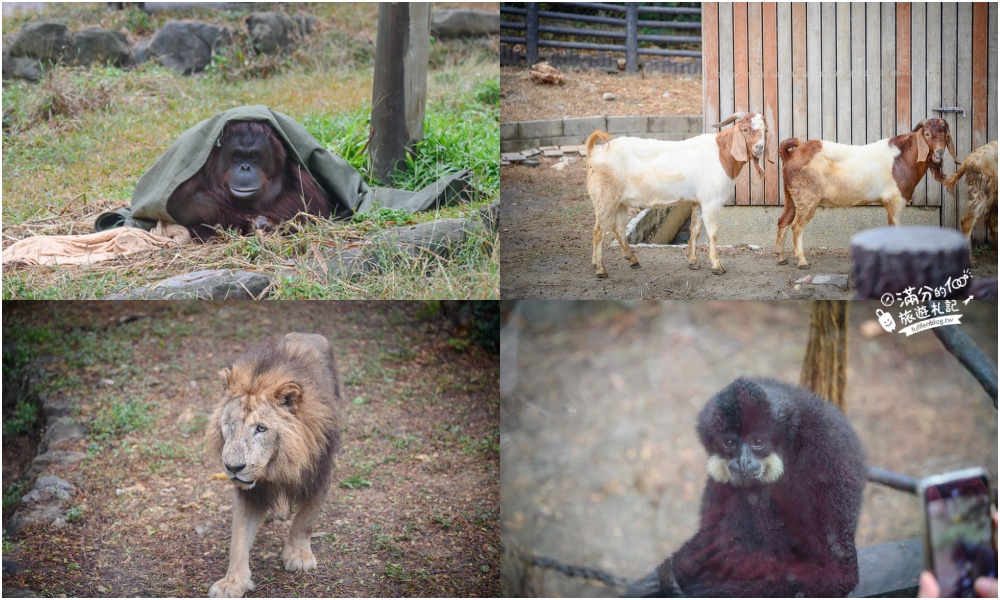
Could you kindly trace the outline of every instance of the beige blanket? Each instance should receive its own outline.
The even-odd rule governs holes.
[[[99,262],[145,250],[178,247],[191,243],[191,236],[186,227],[160,220],[151,231],[135,228],[118,228],[82,235],[36,236],[20,240],[2,252],[2,264],[17,262],[32,265],[75,265]]]

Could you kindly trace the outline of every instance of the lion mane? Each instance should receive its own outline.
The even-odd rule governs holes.
[[[254,589],[249,570],[249,550],[266,511],[280,505],[298,504],[299,510],[291,525],[282,556],[287,571],[307,571],[317,566],[308,540],[331,481],[335,459],[341,445],[340,429],[343,401],[333,353],[327,338],[314,334],[290,333],[278,341],[261,344],[250,349],[219,373],[223,382],[223,398],[210,419],[207,436],[209,450],[221,463],[235,490],[230,564],[226,577],[212,586],[210,596],[241,596],[245,591]]]

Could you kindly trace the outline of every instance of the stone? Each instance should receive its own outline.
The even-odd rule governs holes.
[[[612,93],[606,93],[602,94],[602,100],[607,101],[612,101],[616,100],[616,95]]]
[[[100,64],[120,67],[129,66],[135,62],[126,37],[122,32],[95,27],[91,27],[74,33],[70,35],[70,44],[66,51],[65,61],[82,65]]]
[[[27,475],[30,477],[43,471],[51,464],[72,464],[88,458],[85,452],[57,450],[49,450],[35,457],[29,470]]]
[[[815,285],[833,285],[842,287],[846,287],[848,284],[848,275],[818,275],[813,277],[812,282]]]
[[[446,10],[436,10],[431,13],[431,30],[434,35],[442,39],[464,37],[498,35],[500,31],[500,13],[469,9],[448,9]]]
[[[293,46],[297,40],[310,33],[316,21],[315,17],[293,16],[284,13],[272,12],[257,12],[249,14],[245,21],[250,38],[257,52],[268,54],[278,53]]]
[[[58,477],[52,476],[43,476],[38,478],[33,489],[22,497],[21,503],[26,506],[33,504],[47,503],[52,500],[67,500],[72,496],[75,490],[74,486],[67,481]]]
[[[550,150],[546,150],[542,153],[545,157],[554,158],[562,157],[564,153],[560,150],[556,149],[552,149]]]
[[[61,60],[70,44],[70,35],[67,26],[59,23],[49,22],[32,22],[24,24],[11,44],[10,54],[14,57],[24,57],[55,64]]]
[[[49,447],[53,449],[57,449],[64,444],[76,440],[86,438],[86,429],[81,425],[74,423],[70,418],[51,418],[48,423],[46,433],[46,437]]]
[[[39,81],[42,77],[42,70],[41,65],[37,59],[25,57],[15,57],[10,55],[10,46],[3,46],[2,73],[3,80],[21,79],[31,81]]]
[[[479,215],[480,220],[486,228],[495,234],[497,231],[499,223],[499,203],[497,202],[481,209],[480,208]]]
[[[425,250],[441,256],[450,256],[454,250],[463,244],[471,233],[483,227],[479,220],[462,219],[441,219],[434,221],[418,224],[412,226],[398,227],[373,237],[373,243],[389,243],[398,247],[412,256],[426,255]]]
[[[150,54],[158,59],[165,66],[186,75],[203,70],[210,64],[214,53],[232,41],[228,28],[195,21],[172,21],[165,24],[153,37],[149,46]]]
[[[113,295],[108,299],[189,299],[212,300],[236,300],[260,298],[272,281],[271,277],[265,274],[247,271],[223,269],[219,270],[202,270],[166,279],[146,287],[139,288],[131,292]]]

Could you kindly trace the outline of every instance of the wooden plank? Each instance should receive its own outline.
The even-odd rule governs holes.
[[[988,75],[988,139],[998,139],[998,123],[997,119],[998,109],[998,91],[997,87],[998,81],[998,2],[989,2],[989,43],[988,54],[989,60]]]
[[[723,120],[735,112],[734,79],[734,40],[733,3],[727,2],[718,4],[719,8],[719,55],[720,87],[720,115]],[[735,184],[734,187],[734,199],[728,203],[735,204]]]
[[[939,100],[934,106],[928,105],[923,112],[919,113],[914,109],[914,120],[941,116],[948,122],[949,128],[956,143],[956,151],[960,152],[957,142],[957,117],[955,113],[938,113],[930,111],[929,108],[940,106],[957,106],[958,96],[957,82],[958,78],[957,70],[958,66],[956,53],[958,52],[957,3],[945,3],[940,6],[941,14],[940,21],[940,33],[933,32],[934,38],[940,41],[941,51],[941,90]],[[958,228],[958,203],[949,193],[940,198],[942,227]],[[937,183],[929,184],[926,180],[930,178],[926,176],[924,184],[927,188],[940,187]]]
[[[795,1],[792,5],[792,32],[793,104],[793,136],[802,139],[808,139],[807,120],[808,103],[806,73],[807,66],[806,27],[806,16],[805,3]]]
[[[972,59],[972,148],[976,149],[985,144],[989,140],[987,131],[988,69],[988,49],[989,41],[988,4],[984,2],[975,2],[973,6],[972,22],[973,26],[972,40],[973,44]]]
[[[778,88],[778,121],[775,134],[775,146],[785,139],[793,136],[792,131],[792,58],[791,39],[791,3],[782,2],[777,4]],[[784,183],[779,176],[779,203],[784,204]],[[779,160],[778,171],[780,177],[782,165]]]
[[[707,132],[712,130],[711,125],[720,121],[719,92],[719,50],[718,11],[719,5],[715,3],[704,3],[702,10],[702,28],[703,80],[703,131]]]
[[[811,139],[822,139],[822,89],[821,20],[821,5],[817,3],[806,3],[807,39],[807,137]]]
[[[952,129],[958,161],[963,160],[974,148],[972,141],[972,127],[973,121],[971,113],[972,104],[973,42],[973,7],[971,2],[961,2],[956,5],[958,10],[957,31],[958,50],[957,57],[957,105],[966,109],[966,116],[957,115],[955,128]],[[968,202],[968,186],[958,186],[958,204],[956,212],[956,228],[960,228],[960,219],[964,215]],[[944,165],[951,163],[950,156],[946,154]],[[945,169],[946,173],[953,170],[953,166]],[[939,184],[933,184],[937,187],[944,187]],[[949,195],[945,190],[944,195]]]
[[[719,63],[720,85],[719,91],[720,95],[720,114],[723,119],[735,112],[734,104],[733,39],[733,3],[719,3]]]
[[[749,101],[749,85],[747,37],[748,33],[747,25],[748,3],[733,3],[733,37],[734,59],[734,88],[735,110],[739,112],[746,112],[750,110]],[[737,180],[735,201],[737,205],[750,205],[750,182],[749,169],[744,169]]]
[[[838,108],[837,97],[837,8],[834,3],[823,3],[821,8],[822,46],[822,105],[823,109],[822,122],[822,139],[829,140],[837,140],[837,112]]]
[[[942,36],[941,25],[941,3],[927,3],[926,8],[926,76],[925,99],[927,110],[924,114],[914,114],[914,125],[921,119],[941,116],[942,115],[929,109],[942,106],[941,91],[941,57],[942,47],[941,42]],[[930,178],[926,178],[920,188],[922,201],[928,206],[942,206],[942,187]]]
[[[851,144],[851,41],[850,37],[851,25],[850,4],[846,2],[838,2],[836,6],[837,66],[837,131],[836,142]]]
[[[881,104],[881,24],[880,19],[881,13],[879,4],[874,2],[865,3],[865,59],[866,111],[867,128],[865,143],[870,143],[881,139],[881,112],[883,108]]]
[[[910,131],[915,123],[927,117],[926,95],[927,89],[927,64],[926,59],[927,45],[926,18],[927,3],[911,3],[911,123],[907,125],[904,131]],[[915,188],[912,199],[912,206],[925,206],[927,198],[927,183],[923,179]]]
[[[911,28],[910,3],[902,2],[896,5],[896,122],[895,133],[898,134],[909,130],[911,126],[911,74],[910,70],[911,50]]]
[[[882,113],[881,132],[877,139],[885,139],[896,135],[895,126],[896,117],[895,98],[895,69],[896,65],[895,46],[895,5],[891,3],[881,3],[881,87],[881,109]]]
[[[777,205],[779,194],[778,172],[776,165],[778,161],[775,129],[778,121],[777,35],[777,21],[776,2],[764,2],[762,8],[764,109],[763,113],[768,127],[768,138],[765,143],[765,152],[770,161],[765,161],[764,200],[765,205]]]
[[[850,6],[851,16],[851,60],[850,64],[851,74],[851,144],[866,144],[867,128],[865,66],[865,4],[861,2],[851,2]]]
[[[762,6],[760,2],[749,2],[748,7],[748,50],[749,72],[749,103],[751,111],[763,113],[763,39]],[[747,171],[752,173],[750,179],[751,205],[764,205],[764,182],[752,167],[747,167]]]

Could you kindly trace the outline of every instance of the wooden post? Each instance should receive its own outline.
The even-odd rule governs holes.
[[[844,396],[846,385],[848,301],[837,301],[819,300],[812,303],[809,337],[800,377],[800,384],[844,411]]]
[[[626,3],[626,38],[625,42],[626,50],[626,71],[630,73],[634,73],[638,71],[638,4],[634,2]]]
[[[537,63],[539,58],[538,48],[539,34],[539,3],[532,2],[527,4],[525,41],[526,49],[526,66],[530,67]]]
[[[376,179],[389,183],[413,144],[422,139],[426,96],[426,82],[429,47],[430,4],[420,3],[384,3],[379,5],[373,88],[372,117],[372,135],[369,151],[372,173]]]

